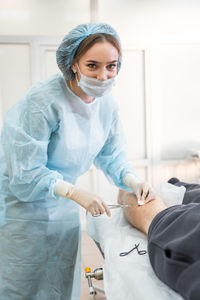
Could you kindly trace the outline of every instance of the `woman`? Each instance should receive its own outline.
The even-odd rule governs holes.
[[[1,218],[0,237],[0,294],[3,299],[34,299],[38,300],[55,299],[71,299],[75,261],[80,268],[80,258],[77,258],[77,251],[80,238],[79,211],[79,204],[93,215],[106,212],[110,216],[109,209],[99,196],[80,189],[74,186],[76,179],[88,170],[93,163],[103,171],[110,181],[122,189],[132,189],[138,196],[138,200],[146,202],[152,199],[153,194],[149,185],[140,181],[136,176],[128,162],[127,155],[124,149],[125,141],[118,115],[118,108],[110,93],[115,78],[120,69],[121,63],[121,50],[119,38],[113,28],[105,24],[83,24],[72,30],[63,40],[57,51],[57,63],[62,73],[53,76],[32,87],[26,94],[7,114],[2,131],[1,167],[2,173],[0,181],[1,191],[0,214]]]

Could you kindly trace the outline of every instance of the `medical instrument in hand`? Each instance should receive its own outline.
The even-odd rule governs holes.
[[[109,209],[123,208],[130,207],[133,205],[131,204],[110,204],[108,205],[107,205]],[[94,215],[92,216],[94,217],[98,217],[102,214],[96,214]]]
[[[130,251],[126,252],[122,252],[118,255],[120,256],[124,257],[122,256],[127,256],[129,254],[134,250],[136,249],[139,255],[143,255],[147,253],[147,251],[145,250],[139,250],[138,248],[140,244],[139,242],[137,245],[135,243],[134,249],[133,247]]]
[[[110,209],[121,208],[130,207],[133,205],[131,204],[109,204],[108,207]]]

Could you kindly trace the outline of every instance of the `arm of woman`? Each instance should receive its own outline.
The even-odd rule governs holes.
[[[46,111],[46,116],[40,111],[31,109],[21,110],[16,111],[14,110],[15,117],[12,110],[9,113],[2,132],[2,144],[8,172],[9,182],[9,189],[20,201],[31,202],[41,200],[53,200],[60,196],[63,197],[68,198],[76,202],[94,215],[106,211],[107,215],[111,215],[107,206],[98,195],[86,191],[74,186],[74,185],[63,180],[63,176],[59,173],[57,171],[51,170],[47,167],[48,159],[48,147],[52,134],[57,128],[59,126],[59,122],[50,109]]]
[[[47,118],[41,111],[31,109],[31,107],[24,104],[24,109],[22,109],[22,103],[21,106],[18,105],[9,111],[6,118],[2,131],[2,142],[3,154],[5,158],[9,180],[9,190],[21,201],[30,202],[45,199],[54,199],[57,197],[54,192],[54,185],[58,179],[63,179],[62,175],[55,171],[51,170],[46,167],[48,159],[48,146],[53,130],[55,130],[55,125],[52,124],[52,120]]]
[[[131,191],[131,189],[127,187],[124,183],[123,179],[126,174],[130,173],[134,176],[139,179],[133,170],[128,159],[128,155],[126,149],[126,140],[122,125],[118,113],[118,108],[113,113],[113,119],[109,134],[105,143],[103,147],[95,159],[94,164],[97,168],[100,168],[111,183],[124,190]]]
[[[131,166],[128,159],[128,155],[126,149],[126,141],[121,122],[118,114],[118,110],[114,111],[114,116],[110,132],[105,144],[96,158],[94,163],[96,167],[102,169],[104,173],[110,182],[113,183],[121,189],[129,191],[133,191],[136,195],[138,200],[138,204],[142,205],[155,198],[155,194],[151,186],[148,182],[144,182],[136,175]]]

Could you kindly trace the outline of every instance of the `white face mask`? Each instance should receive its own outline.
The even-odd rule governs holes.
[[[81,78],[79,82],[77,79],[77,83],[78,85],[87,95],[95,98],[103,96],[106,94],[108,94],[111,90],[115,82],[115,78],[108,79],[104,81],[99,80],[95,78],[88,77],[80,73],[81,74]]]

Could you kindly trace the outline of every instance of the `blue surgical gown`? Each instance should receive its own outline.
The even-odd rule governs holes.
[[[57,196],[54,192],[56,181],[62,179],[74,184],[79,176],[83,174],[94,164],[103,171],[110,181],[122,189],[126,189],[121,180],[126,173],[132,172],[125,150],[125,140],[118,114],[117,104],[111,95],[98,98],[90,104],[86,104],[70,90],[61,74],[56,74],[32,87],[19,102],[8,111],[2,130],[1,138],[0,165],[1,170],[0,183],[0,300],[26,300],[70,300],[75,262],[80,269],[80,256],[77,260],[77,254],[80,238],[79,205],[71,200]],[[79,281],[75,289],[80,289]]]

